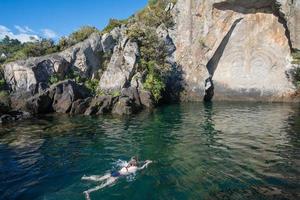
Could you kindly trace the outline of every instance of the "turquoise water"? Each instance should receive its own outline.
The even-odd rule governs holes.
[[[131,156],[138,155],[141,160],[150,159],[154,161],[148,168],[132,176],[120,179],[110,187],[91,193],[91,199],[168,199],[300,199],[300,106],[285,104],[229,103],[215,103],[211,105],[204,105],[200,103],[189,103],[185,104],[165,106],[157,109],[153,112],[143,112],[136,116],[124,118],[102,117],[72,117],[51,115],[40,118],[0,127],[0,199],[45,200],[85,200],[82,192],[98,185],[94,182],[82,181],[81,176],[86,175],[101,175],[111,170],[118,168],[118,162],[128,160]]]

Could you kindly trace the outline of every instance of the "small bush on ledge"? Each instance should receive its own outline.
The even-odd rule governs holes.
[[[300,50],[294,50],[292,53],[292,55],[293,59],[292,64],[298,64],[299,66],[300,62]]]

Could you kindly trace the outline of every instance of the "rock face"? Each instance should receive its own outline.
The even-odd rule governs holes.
[[[48,83],[49,77],[54,73],[58,74],[62,78],[71,67],[78,69],[81,72],[82,76],[89,77],[93,77],[97,72],[100,67],[100,52],[102,51],[101,38],[99,34],[93,33],[88,39],[73,46],[61,52],[41,57],[30,58],[25,60],[18,61],[6,64],[4,67],[4,73],[5,79],[10,86],[13,91],[29,91],[36,87],[37,84],[41,82]]]
[[[164,42],[167,52],[166,62],[172,67],[166,79],[165,98],[176,99],[185,90],[183,97],[187,100],[208,100],[212,99],[219,100],[292,101],[296,91],[292,78],[291,50],[300,49],[300,0],[178,0],[176,5],[170,4],[166,7],[165,12],[171,12],[174,17],[175,27],[169,29],[163,24],[156,28],[156,32],[159,38]],[[125,24],[103,35],[93,34],[87,39],[61,52],[41,57],[10,63],[4,66],[4,73],[5,79],[14,93],[12,97],[12,107],[24,107],[25,101],[18,101],[18,99],[31,99],[32,110],[38,113],[52,111],[75,114],[96,115],[111,112],[119,114],[131,114],[143,107],[153,107],[153,101],[151,93],[143,89],[142,81],[145,76],[136,71],[139,55],[139,48],[138,44],[126,36],[127,28]],[[49,77],[55,73],[63,79],[70,69],[76,69],[84,78],[100,78],[98,88],[107,95],[101,97],[91,98],[85,95],[77,99],[72,83],[48,88]],[[107,66],[103,64],[103,60],[107,61],[105,55],[111,55]],[[213,86],[206,88],[208,82]],[[114,94],[122,94],[118,97]]]
[[[119,30],[118,33],[114,33],[113,35],[120,35],[114,38],[119,38],[118,43],[114,43],[113,52],[112,56],[106,70],[103,74],[99,82],[99,89],[106,92],[119,91],[124,87],[128,87],[135,72],[137,61],[139,54],[139,49],[137,43],[131,41],[126,37],[124,31],[124,27],[123,29],[114,29],[114,31]],[[108,45],[106,46],[112,47],[112,45]]]
[[[276,10],[274,10],[275,1],[264,0],[260,1],[256,0],[245,1],[239,0],[230,1],[222,0],[208,1],[196,0],[179,0],[173,12],[175,17],[176,25],[176,32],[174,40],[177,49],[175,53],[177,62],[182,66],[184,77],[184,82],[189,100],[203,100],[205,89],[205,80],[211,75],[214,82],[215,92],[215,99],[244,100],[289,101],[296,90],[289,76],[289,70],[291,69],[289,38],[286,34],[288,31],[285,23],[281,16],[277,16]],[[290,23],[298,17],[293,12],[298,9],[299,0],[293,2],[293,6],[290,5],[292,2],[285,1],[286,3],[279,5],[288,5],[289,13],[285,15]],[[296,48],[299,38],[291,32],[291,39]],[[289,25],[295,27],[295,32],[297,32],[297,25]]]
[[[280,12],[279,14],[286,20],[289,33],[291,41],[292,48],[300,50],[300,1],[298,0],[278,0],[276,1],[280,6]]]
[[[53,85],[48,89],[41,93],[35,95],[26,100],[23,106],[22,110],[26,110],[34,114],[49,113],[54,111],[58,113],[69,113],[72,107],[73,103],[80,99],[86,99],[89,95],[88,91],[83,87],[70,80],[66,80]]]
[[[0,124],[8,123],[22,120],[27,119],[31,117],[30,113],[22,111],[11,111],[7,112],[5,114],[1,114],[0,117]]]

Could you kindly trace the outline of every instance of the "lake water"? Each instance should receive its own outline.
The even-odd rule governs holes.
[[[81,180],[82,175],[101,175],[107,172],[118,168],[118,162],[128,160],[132,156],[136,155],[142,160],[149,159],[155,161],[147,168],[129,177],[119,179],[113,186],[91,193],[91,199],[128,199],[132,200],[147,199],[181,199],[286,199],[300,199],[300,107],[292,104],[227,103],[215,103],[207,106],[201,103],[187,103],[180,105],[169,105],[158,108],[153,112],[143,112],[132,117],[122,118],[115,118],[110,116],[100,117],[87,117],[79,116],[73,117],[52,115],[0,127],[0,199],[7,200],[21,199],[26,200],[85,200],[83,192],[100,184]]]

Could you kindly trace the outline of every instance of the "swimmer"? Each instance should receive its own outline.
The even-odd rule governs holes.
[[[85,195],[87,200],[90,200],[90,193],[96,191],[113,184],[114,183],[121,177],[124,176],[128,176],[128,175],[136,173],[136,171],[141,170],[147,167],[153,161],[147,160],[145,161],[143,165],[144,166],[138,167],[138,162],[137,157],[132,157],[131,159],[126,166],[122,168],[118,171],[113,172],[100,176],[95,175],[87,177],[88,176],[84,176],[80,179],[84,180],[95,181],[95,182],[106,181],[100,185],[88,190],[83,192]]]

